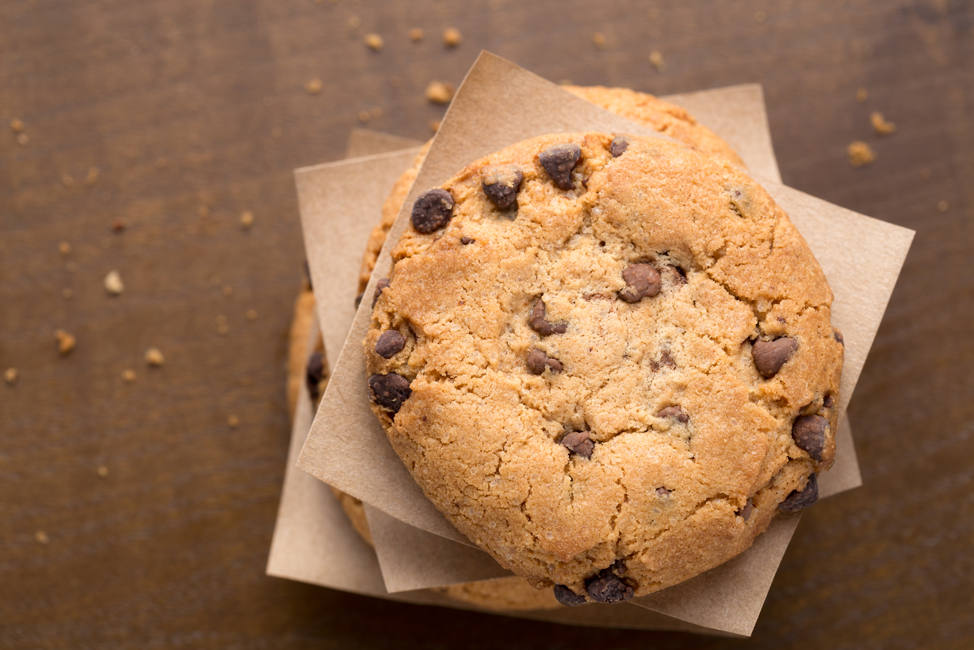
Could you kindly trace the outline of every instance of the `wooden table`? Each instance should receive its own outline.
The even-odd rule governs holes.
[[[444,109],[423,97],[430,80],[457,83],[481,49],[489,49],[555,81],[626,86],[661,94],[748,82],[763,83],[777,152],[786,183],[840,205],[917,230],[917,237],[851,406],[865,487],[822,503],[807,514],[779,571],[750,647],[968,648],[974,645],[974,262],[974,5],[964,0],[809,2],[638,2],[625,0],[452,3],[430,0],[371,3],[363,0],[84,2],[5,0],[0,11],[0,369],[17,368],[15,383],[0,383],[0,644],[10,648],[152,647],[548,647],[738,647],[742,642],[687,635],[580,629],[385,602],[271,578],[263,574],[281,488],[289,432],[283,387],[286,338],[293,296],[302,282],[303,255],[291,169],[341,157],[349,129],[359,125],[422,140]],[[852,140],[865,140],[877,153],[873,165],[853,170],[845,157]],[[896,134],[880,138],[869,124],[874,110],[897,124]],[[60,357],[54,338],[57,328],[76,336],[75,351]],[[119,270],[125,293],[109,297],[102,282],[110,271]],[[464,34],[459,47],[445,48],[440,33],[450,26]],[[148,367],[142,356],[153,345],[165,355],[163,367]],[[381,52],[363,44],[369,31],[383,35]],[[409,40],[412,26],[425,29],[421,43]],[[255,216],[251,229],[240,226],[244,211]],[[320,78],[320,93],[304,89]]]

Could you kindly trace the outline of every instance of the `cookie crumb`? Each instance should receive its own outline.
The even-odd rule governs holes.
[[[221,323],[217,325],[217,331],[218,335],[222,336],[226,336],[229,332],[229,326],[225,323]]]
[[[859,168],[870,164],[875,161],[875,154],[871,147],[866,143],[861,141],[852,141],[847,148],[847,152],[849,163],[853,168]]]
[[[437,132],[440,126],[441,122],[440,120],[431,120],[428,124],[429,127],[432,132],[435,133]]]
[[[74,186],[74,180],[72,176],[67,173],[63,173],[61,179],[62,183],[64,186],[69,188]]]
[[[881,136],[890,135],[896,131],[896,125],[893,123],[885,120],[883,116],[880,112],[871,112],[870,119],[871,123],[876,134]]]
[[[230,298],[233,294],[233,288],[229,285],[225,285],[222,289],[222,293],[225,297]]]
[[[151,347],[146,350],[144,357],[146,363],[152,367],[160,367],[165,363],[165,359],[159,348]]]
[[[39,543],[43,545],[47,545],[50,541],[50,539],[46,532],[42,530],[38,530],[35,534],[35,540]]]
[[[164,157],[158,157],[155,162],[156,169],[161,169],[165,168],[168,164],[168,160]]]
[[[253,213],[249,211],[246,211],[241,214],[240,221],[241,227],[245,230],[250,229],[254,223],[255,219]]]
[[[650,63],[658,72],[662,73],[665,68],[665,62],[662,53],[657,50],[655,50],[650,53],[649,58]]]
[[[4,372],[4,380],[10,385],[15,384],[18,378],[19,374],[17,369],[13,367],[9,367]]]
[[[446,47],[457,47],[462,41],[462,35],[458,29],[450,27],[443,32],[443,42]]]
[[[124,369],[121,374],[122,379],[127,383],[134,383],[136,379],[136,373],[131,369]]]
[[[96,471],[97,475],[101,478],[106,478],[109,474],[109,469],[105,466],[99,466]]]
[[[606,46],[606,37],[601,33],[597,32],[592,35],[592,42],[597,48],[602,49]]]
[[[115,220],[112,224],[111,228],[112,232],[116,234],[120,234],[125,231],[126,225],[123,221],[119,220]]]
[[[352,15],[348,20],[348,26],[353,29],[357,29],[361,24],[361,19],[357,16]]]
[[[104,279],[104,286],[109,295],[117,296],[123,293],[124,287],[122,280],[118,271],[112,269]]]
[[[59,329],[55,331],[55,337],[57,344],[58,352],[63,356],[70,354],[75,349],[76,343],[76,339],[73,335],[63,330]]]
[[[72,249],[71,244],[65,241],[59,242],[58,249],[59,253],[63,256],[69,255]]]
[[[365,45],[372,50],[377,52],[382,50],[384,43],[383,37],[376,33],[370,33],[365,36],[364,41]]]
[[[205,219],[210,214],[210,210],[208,206],[204,205],[200,205],[198,208],[198,215],[200,219]]]
[[[411,28],[408,33],[410,40],[415,43],[423,41],[425,35],[424,32],[421,28]]]
[[[452,99],[455,93],[454,85],[438,81],[430,82],[425,91],[425,95],[428,101],[440,104],[448,104]]]
[[[368,110],[363,110],[358,113],[358,120],[363,123],[369,122],[371,118],[371,114]]]
[[[759,10],[754,13],[754,22],[758,24],[764,23],[766,19],[766,15],[765,12]]]
[[[309,80],[304,83],[304,89],[307,94],[313,95],[317,95],[322,91],[323,87],[322,81],[318,78],[314,78]]]
[[[248,309],[245,314],[247,319],[251,321],[257,320],[258,314],[257,310],[253,309]]]
[[[867,101],[868,97],[868,90],[864,87],[858,87],[856,93],[856,101],[861,104]]]
[[[937,203],[937,208],[939,212],[946,212],[949,208],[949,204],[946,200],[942,200]]]
[[[97,167],[90,167],[88,171],[84,181],[86,186],[91,186],[95,184],[99,178],[100,172]]]
[[[25,127],[24,122],[17,118],[13,118],[10,122],[10,126],[11,130],[15,133],[20,133],[24,131]]]
[[[26,146],[30,140],[29,136],[25,133],[20,133],[17,137],[17,141],[20,146]]]
[[[62,297],[66,300],[70,300],[73,296],[73,290],[70,288],[64,288],[61,292]]]
[[[231,415],[228,417],[227,422],[228,426],[232,429],[238,429],[240,422],[239,418],[235,415]]]

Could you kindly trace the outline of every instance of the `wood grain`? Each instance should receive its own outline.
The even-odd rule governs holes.
[[[0,3],[0,369],[18,368],[16,384],[0,386],[0,646],[13,648],[140,647],[491,647],[516,640],[517,647],[737,647],[740,642],[678,634],[577,629],[379,601],[269,578],[263,572],[282,481],[288,434],[283,367],[291,302],[301,283],[303,257],[291,169],[341,157],[350,128],[364,126],[422,140],[445,109],[426,101],[422,91],[432,79],[457,84],[480,50],[486,48],[555,81],[625,86],[662,94],[747,82],[763,83],[780,167],[786,183],[835,203],[917,230],[917,238],[851,406],[866,487],[823,503],[807,513],[777,576],[751,647],[969,648],[974,641],[974,346],[974,5],[964,0],[641,2],[633,0],[448,3],[439,1],[155,0],[151,2],[10,0]],[[854,139],[867,141],[878,154],[875,164],[854,171],[845,160],[845,146]],[[75,352],[60,358],[53,337],[59,327],[78,337]],[[897,133],[879,138],[868,124],[873,110],[897,124]],[[122,296],[108,297],[101,282],[115,268],[126,284]],[[464,34],[461,46],[447,50],[439,35],[451,25]],[[149,345],[165,353],[165,366],[149,369],[142,356]],[[386,45],[376,53],[362,43],[366,32],[381,33]],[[6,123],[23,120],[26,145]],[[662,72],[649,63],[653,49],[664,55]],[[419,44],[406,36],[412,26],[426,30]],[[249,231],[239,225],[245,210],[256,216]],[[317,95],[303,89],[315,77],[323,84]]]

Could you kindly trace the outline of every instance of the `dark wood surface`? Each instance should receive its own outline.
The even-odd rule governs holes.
[[[970,648],[974,646],[974,74],[974,4],[964,0],[809,2],[663,2],[551,0],[532,2],[194,0],[120,1],[4,0],[0,16],[0,369],[18,368],[16,384],[0,383],[0,646],[13,648],[614,647]],[[803,519],[749,643],[688,635],[579,629],[385,602],[270,578],[264,568],[282,484],[288,432],[283,386],[287,327],[304,260],[291,169],[338,158],[361,111],[375,112],[365,126],[422,140],[443,110],[422,95],[431,79],[457,83],[481,49],[489,49],[555,81],[626,86],[661,94],[747,82],[763,83],[775,145],[785,182],[838,204],[918,231],[914,245],[850,408],[866,486],[818,505]],[[844,148],[856,138],[871,143],[878,159],[867,168],[851,169]],[[893,136],[878,138],[869,126],[870,111],[880,111],[899,128]],[[121,271],[125,294],[109,298],[101,283],[112,268]],[[53,333],[60,328],[77,336],[77,348],[59,357]],[[439,34],[455,26],[465,37],[459,48],[445,49]],[[142,354],[156,345],[167,358],[162,368],[147,368]],[[381,52],[366,49],[362,37],[373,30],[386,40]],[[652,49],[665,57],[662,72],[649,65]],[[425,28],[424,42],[409,42],[410,27]],[[26,145],[6,123],[23,120]],[[244,210],[256,216],[249,232],[238,223]],[[303,85],[316,77],[323,91],[312,96]]]

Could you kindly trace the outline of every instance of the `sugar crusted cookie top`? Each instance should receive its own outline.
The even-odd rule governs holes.
[[[806,244],[782,211],[759,186],[733,165],[708,158],[686,146],[658,139],[588,133],[551,135],[523,142],[484,158],[417,200],[411,225],[393,251],[394,271],[377,294],[365,347],[372,405],[394,447],[430,500],[469,538],[537,587],[555,585],[555,595],[564,603],[623,600],[681,582],[746,550],[779,508],[794,509],[814,502],[815,474],[828,468],[833,460],[842,344],[830,325],[831,290]]]

